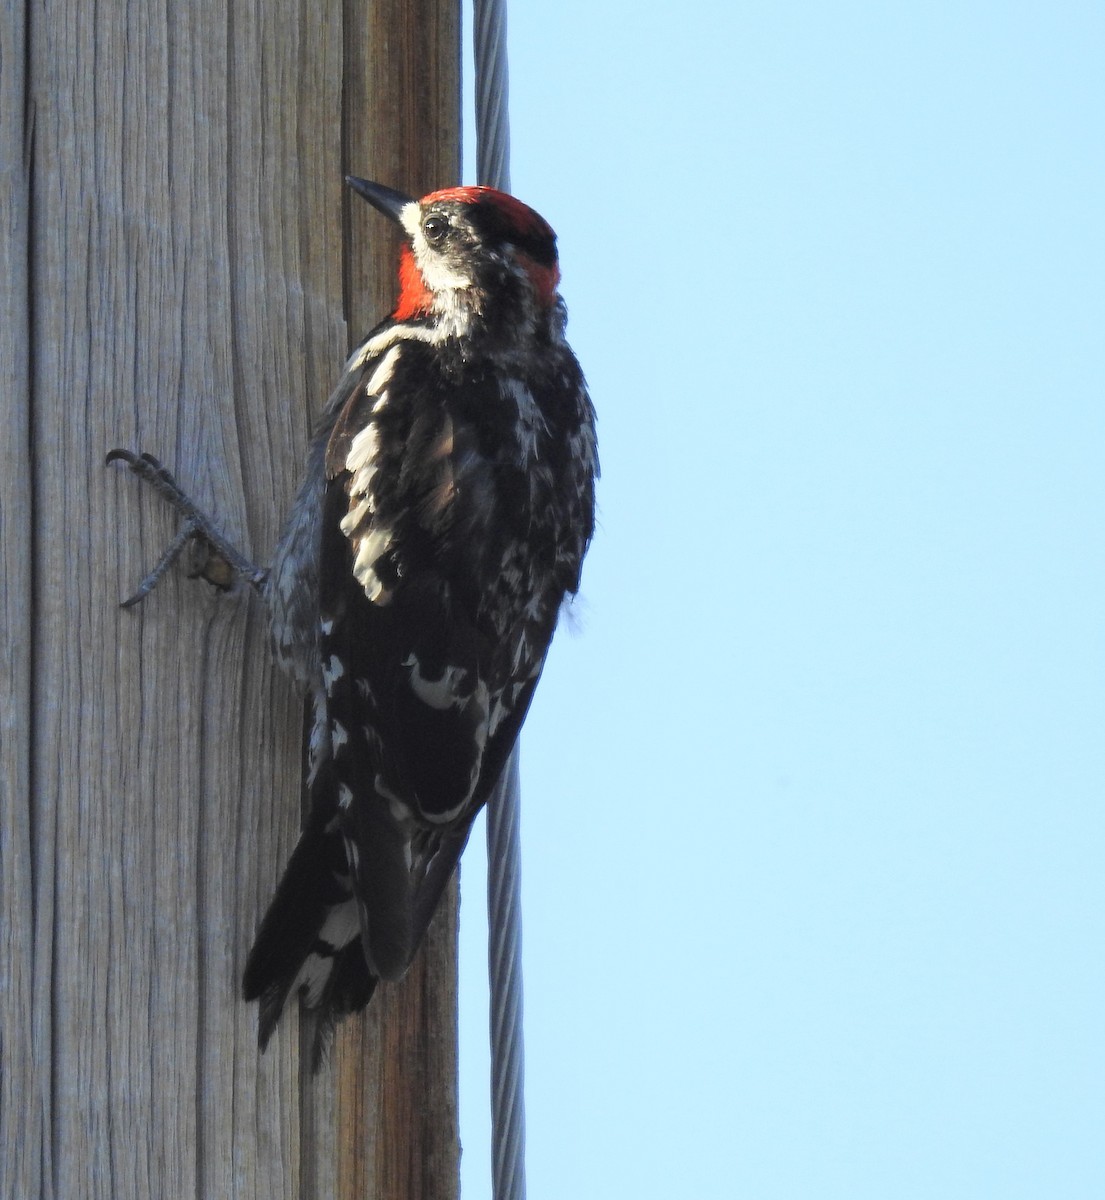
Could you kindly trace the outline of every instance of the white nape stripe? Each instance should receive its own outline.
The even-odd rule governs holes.
[[[325,689],[329,692],[333,684],[344,675],[345,669],[343,665],[336,655],[330,655],[328,659],[323,665],[323,681]]]
[[[390,347],[396,347],[404,341],[415,341],[430,344],[436,344],[456,335],[463,322],[458,318],[457,323],[451,324],[447,321],[438,321],[431,325],[418,325],[405,322],[397,323],[369,339],[360,350],[356,352],[350,361],[350,366],[357,366],[374,354],[381,353]]]
[[[348,732],[342,723],[335,720],[331,722],[331,738],[332,750],[336,755],[348,742]]]

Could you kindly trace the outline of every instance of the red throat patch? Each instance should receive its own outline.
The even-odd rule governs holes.
[[[411,246],[404,244],[401,251],[399,271],[400,293],[397,305],[392,315],[396,320],[403,321],[421,314],[429,314],[432,310],[432,296],[415,261]]]

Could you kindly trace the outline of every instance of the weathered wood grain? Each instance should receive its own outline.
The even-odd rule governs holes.
[[[59,0],[49,5],[7,4],[0,48],[0,272],[6,305],[0,341],[5,427],[0,475],[4,691],[0,699],[0,883],[3,893],[0,1035],[3,1058],[0,1193],[17,1197],[168,1198],[452,1197],[456,1196],[454,906],[435,927],[429,954],[368,1018],[341,1035],[333,1066],[314,1081],[303,1076],[296,1019],[286,1019],[263,1059],[256,1054],[256,1012],[238,999],[241,967],[257,923],[295,838],[301,800],[302,701],[270,663],[262,614],[249,596],[224,597],[174,571],[137,611],[117,606],[173,533],[173,520],[156,498],[102,459],[112,445],[156,452],[249,554],[265,561],[294,490],[309,430],[350,344],[391,302],[392,243],[369,265],[382,231],[342,193],[347,169],[418,191],[457,179],[460,19],[455,3],[280,5]]]
[[[47,1196],[48,1163],[44,1124],[49,1102],[50,1023],[33,1005],[36,973],[50,979],[50,880],[46,869],[36,870],[32,856],[35,837],[29,800],[31,787],[32,557],[32,469],[30,439],[30,180],[28,151],[33,116],[27,104],[25,66],[28,8],[23,4],[5,0],[0,50],[0,425],[5,433],[0,440],[0,701],[0,1148],[0,1196]]]

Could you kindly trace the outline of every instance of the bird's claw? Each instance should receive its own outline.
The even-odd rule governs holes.
[[[217,530],[209,517],[200,510],[156,457],[147,453],[138,454],[117,447],[107,452],[106,463],[122,462],[160,495],[181,515],[183,523],[155,566],[142,580],[134,593],[120,605],[126,609],[137,605],[155,588],[172,564],[189,548],[194,555],[188,574],[189,578],[203,578],[223,590],[230,590],[236,578],[242,578],[258,589],[268,573],[246,558]]]

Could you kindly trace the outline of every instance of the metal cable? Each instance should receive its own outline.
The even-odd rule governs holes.
[[[519,757],[517,745],[487,806],[490,1012],[493,1200],[525,1200],[524,1047],[522,1020],[522,992],[519,817],[520,810]],[[477,182],[506,191],[510,190],[509,155],[508,78],[506,47],[506,0],[473,0],[477,149]]]
[[[506,0],[474,0],[474,41],[477,147],[477,182],[506,191],[510,190],[509,149],[508,74],[506,50]]]

